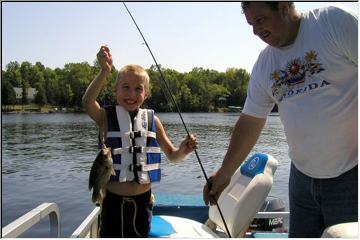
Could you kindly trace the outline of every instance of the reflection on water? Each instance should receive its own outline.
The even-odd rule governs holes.
[[[89,171],[97,152],[97,129],[93,121],[85,114],[3,114],[2,133],[2,226],[6,225],[20,216],[44,202],[55,202],[59,205],[61,214],[62,237],[68,237],[90,212],[94,206],[91,202],[87,184]],[[211,175],[220,165],[224,157],[232,130],[238,118],[238,113],[200,113],[190,114],[184,113],[183,117],[190,132],[198,137],[199,145],[198,153],[202,162],[207,175]],[[162,166],[162,181],[153,185],[153,192],[158,193],[173,193],[187,195],[202,195],[202,189],[205,182],[202,172],[194,153],[181,163],[171,163],[163,157]],[[275,175],[274,185],[269,195],[281,197],[288,208],[287,184],[289,164],[285,139],[279,117],[269,117],[265,128],[253,152],[263,152],[272,154],[281,163]],[[186,134],[178,115],[174,113],[160,113],[158,114],[173,144],[178,145]],[[37,226],[22,237],[48,237],[48,218]]]

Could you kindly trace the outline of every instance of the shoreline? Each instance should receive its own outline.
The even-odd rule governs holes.
[[[77,107],[73,107],[69,108],[65,107],[58,107],[51,105],[47,105],[41,106],[34,104],[30,104],[26,105],[20,105],[2,106],[1,108],[1,112],[4,113],[12,113],[10,114],[19,113],[85,113],[85,110]]]
[[[86,112],[83,108],[77,107],[57,107],[49,105],[46,105],[42,107],[41,106],[33,105],[16,105],[12,106],[5,106],[7,107],[2,106],[2,113],[7,113],[11,114],[20,113],[86,113]],[[219,108],[213,111],[207,112],[201,112],[204,113],[223,113],[236,112],[240,113],[242,111],[235,111],[229,108],[225,107],[221,108]],[[184,113],[196,113],[194,112],[181,112]],[[9,107],[8,109],[6,108]]]
[[[25,105],[8,105],[6,106],[2,105],[1,110],[2,113],[7,113],[11,114],[20,113],[43,113],[41,114],[48,113],[86,113],[85,109],[80,107],[64,107],[60,106],[48,105],[41,106],[34,104],[29,104]],[[233,106],[230,106],[226,107],[219,107],[215,109],[212,109],[212,111],[204,112],[200,112],[203,113],[241,113],[242,111],[242,107],[237,107],[236,110]],[[278,116],[279,114],[277,110],[277,108],[274,108],[269,115],[270,116]],[[184,113],[200,113],[198,112],[181,112]],[[175,112],[177,111],[170,111],[166,113]]]

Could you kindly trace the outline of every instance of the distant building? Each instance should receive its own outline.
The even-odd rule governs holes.
[[[34,88],[28,88],[27,91],[27,100],[30,101],[34,101],[36,93],[37,93],[37,90]],[[14,90],[16,94],[16,100],[21,101],[22,97],[22,88],[20,88],[14,87]]]

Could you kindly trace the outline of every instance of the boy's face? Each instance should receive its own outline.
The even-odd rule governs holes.
[[[132,72],[127,72],[122,74],[120,79],[117,85],[116,92],[117,103],[128,111],[134,111],[140,108],[147,96],[147,82],[145,76],[139,75]]]

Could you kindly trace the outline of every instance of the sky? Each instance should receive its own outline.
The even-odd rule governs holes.
[[[66,63],[87,62],[92,65],[96,59],[96,55],[101,45],[108,45],[113,56],[114,66],[118,68],[127,64],[135,63],[147,68],[154,64],[153,60],[140,35],[122,3],[118,2],[2,2],[2,70],[10,61],[27,62],[34,64],[39,61],[46,67],[54,69],[58,67],[62,69]],[[247,23],[239,2],[128,2],[127,5],[140,28],[158,63],[164,67],[176,70],[180,72],[188,72],[197,67],[222,71],[232,67],[245,69],[250,73],[259,53],[266,45],[252,33],[252,29]],[[295,7],[301,12],[329,5],[340,5],[358,13],[359,2],[296,2]]]

